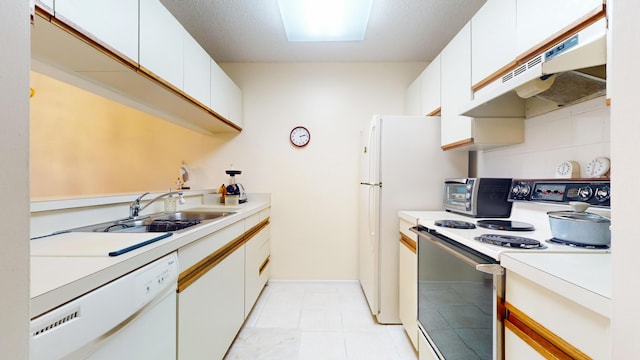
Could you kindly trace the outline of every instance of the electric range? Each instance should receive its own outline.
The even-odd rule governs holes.
[[[548,241],[553,238],[547,212],[568,209],[570,201],[580,200],[594,206],[588,210],[606,216],[610,215],[608,207],[610,190],[608,183],[595,183],[591,180],[581,182],[576,180],[556,180],[532,181],[513,180],[509,198],[513,205],[509,218],[491,219],[475,218],[451,212],[440,211],[424,212],[418,223],[412,230],[418,234],[418,327],[428,344],[433,356],[439,359],[452,358],[504,360],[502,312],[505,293],[505,270],[500,264],[502,254],[518,252],[539,253],[573,253],[577,254],[609,253],[609,248],[590,248],[563,245]],[[518,243],[508,246],[495,245],[496,241],[506,237],[517,237]],[[487,234],[490,239],[483,239]]]

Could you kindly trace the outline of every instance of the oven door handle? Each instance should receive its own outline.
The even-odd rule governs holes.
[[[498,264],[479,264],[475,267],[478,271],[496,276],[500,276],[504,275],[504,268]]]
[[[448,253],[478,270],[478,266],[486,265],[488,264],[479,263],[461,253],[454,250],[440,242],[436,240],[437,238],[432,237],[432,234],[424,233],[420,226],[416,226],[418,227],[413,227],[409,229],[411,231],[415,233],[429,241],[434,245],[438,247],[444,251]]]

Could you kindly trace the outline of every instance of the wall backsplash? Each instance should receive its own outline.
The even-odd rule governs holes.
[[[173,124],[140,111],[59,81],[36,72],[31,72],[31,87],[36,91],[30,102],[30,185],[31,199],[75,197],[76,196],[153,191],[162,191],[174,186],[183,160],[190,166],[193,187],[203,186],[205,171],[198,166],[199,159],[205,154],[212,153],[234,135],[207,136]],[[215,184],[207,184],[210,189]]]
[[[577,161],[580,165],[581,176],[585,178],[585,169],[588,162],[597,157],[602,156],[610,157],[610,109],[605,103],[605,96],[531,118],[525,119],[525,143],[502,148],[484,151],[477,153],[477,176],[492,177],[535,178],[554,178],[556,165],[565,160]]]

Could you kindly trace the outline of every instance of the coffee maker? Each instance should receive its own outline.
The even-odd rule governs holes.
[[[246,193],[242,184],[236,183],[235,175],[241,174],[241,170],[227,170],[224,172],[230,176],[228,185],[226,187],[226,195],[238,195],[238,202],[243,203],[247,201]]]

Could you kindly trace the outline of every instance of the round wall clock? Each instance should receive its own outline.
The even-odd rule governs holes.
[[[290,136],[290,140],[292,144],[298,147],[304,147],[309,143],[310,139],[310,134],[309,130],[302,126],[297,126],[291,130]]]

